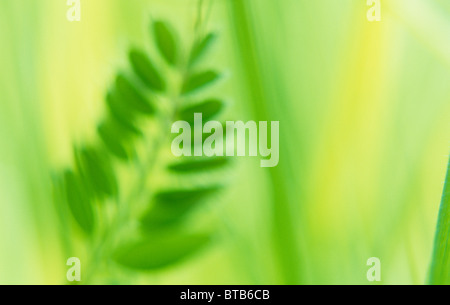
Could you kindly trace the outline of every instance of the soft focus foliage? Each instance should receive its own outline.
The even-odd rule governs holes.
[[[447,166],[450,140],[450,2],[446,0],[382,0],[382,22],[368,23],[366,1],[342,0],[221,0],[203,1],[207,32],[197,40],[195,36],[198,1],[187,0],[82,0],[81,22],[67,22],[65,1],[47,0],[1,0],[0,8],[0,177],[0,283],[66,283],[67,259],[72,256],[81,257],[82,265],[92,256],[85,234],[95,230],[96,211],[78,207],[79,227],[73,224],[73,216],[54,202],[62,195],[53,186],[65,169],[72,199],[81,195],[74,169],[76,156],[87,149],[88,156],[85,160],[110,171],[104,155],[89,154],[90,145],[98,140],[98,124],[108,117],[107,94],[112,85],[123,88],[128,85],[124,71],[134,73],[148,89],[163,92],[179,81],[176,70],[194,40],[194,51],[187,58],[187,67],[195,72],[189,73],[181,91],[186,98],[196,96],[206,111],[214,112],[218,105],[224,105],[225,117],[235,120],[280,120],[280,164],[272,169],[259,168],[259,158],[240,158],[230,167],[227,160],[215,160],[206,167],[224,167],[229,181],[221,196],[212,196],[213,205],[204,205],[188,226],[193,230],[214,225],[219,233],[211,244],[209,234],[180,231],[158,239],[152,244],[132,239],[114,254],[116,261],[132,268],[123,270],[111,261],[102,262],[110,269],[95,275],[95,283],[196,284],[369,284],[366,278],[368,257],[380,257],[382,269],[382,284],[422,284],[428,280],[437,220]],[[166,192],[159,195],[174,202],[173,178],[201,170],[205,163],[174,164],[170,150],[164,150],[148,184]],[[105,185],[94,181],[95,198],[113,198],[117,192],[114,181]],[[125,166],[117,166],[117,179],[130,189],[134,177]],[[211,182],[209,170],[194,177],[182,178],[192,183]],[[185,261],[179,262],[180,252],[190,253],[193,244],[203,248]],[[156,266],[164,269],[134,276],[134,268],[152,269]],[[152,117],[154,109],[138,103],[134,106]],[[204,86],[219,95],[212,97],[197,90]],[[150,123],[138,121],[158,135],[160,131]],[[158,259],[150,263],[143,258],[150,251]],[[142,153],[153,146],[143,144],[135,149]],[[166,33],[177,29],[179,38],[172,38]],[[128,235],[135,227],[132,222],[123,234]],[[161,61],[154,63],[148,58],[157,58],[162,51]],[[128,156],[116,146],[118,157]],[[168,256],[161,246],[174,249]],[[166,105],[167,98],[161,98],[158,105]],[[90,273],[83,268],[82,279]],[[148,43],[151,37],[157,37],[155,43]]]

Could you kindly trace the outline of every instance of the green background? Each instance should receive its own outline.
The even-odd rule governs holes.
[[[367,7],[364,0],[214,0],[208,27],[221,35],[206,62],[225,71],[227,79],[215,89],[230,102],[229,116],[235,120],[280,120],[280,164],[272,169],[260,169],[258,158],[238,159],[229,172],[231,182],[226,192],[216,200],[215,213],[221,224],[221,241],[187,261],[154,273],[137,275],[133,282],[159,284],[366,284],[367,258],[377,257],[381,259],[382,284],[425,284],[430,261],[437,217],[448,157],[450,134],[450,3],[446,0],[382,0],[382,21],[370,23],[366,18]],[[184,44],[190,42],[198,2],[185,0],[81,0],[82,22],[67,22],[67,3],[57,0],[0,0],[0,284],[64,284],[67,269],[64,243],[76,239],[79,247],[85,246],[76,233],[62,237],[52,191],[51,173],[72,164],[72,143],[90,139],[104,111],[103,96],[117,70],[126,65],[126,53],[130,45],[149,46],[148,25],[150,18],[166,19],[177,29]]]

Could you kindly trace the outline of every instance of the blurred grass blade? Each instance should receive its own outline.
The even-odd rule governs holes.
[[[189,61],[189,66],[191,66],[198,62],[207,52],[218,36],[214,33],[208,33],[204,38],[194,45],[194,46],[191,53]]]
[[[299,259],[303,255],[300,240],[304,237],[299,235],[297,216],[299,212],[297,208],[299,198],[303,195],[302,186],[292,186],[290,175],[292,165],[289,161],[269,169],[270,180],[273,187],[272,208],[271,214],[272,218],[271,226],[272,230],[273,247],[283,280],[283,284],[302,284],[304,279],[303,260]],[[253,1],[227,1],[231,18],[230,22],[235,42],[234,46],[238,55],[240,69],[245,86],[249,94],[249,105],[257,121],[270,121],[274,114],[272,105],[279,101],[272,99],[280,94],[272,95],[266,91],[268,84],[279,78],[278,84],[273,86],[273,88],[283,85],[282,74],[274,69],[270,77],[260,72],[265,70],[266,63],[258,59],[264,58],[268,59],[272,57],[259,57],[262,53],[257,39],[254,34],[256,30],[253,11],[255,7]],[[286,140],[281,132],[280,137],[280,149],[284,150]],[[291,196],[291,191],[295,191],[295,196]],[[286,154],[286,158],[290,158],[290,154]],[[288,121],[287,125],[293,123]],[[276,92],[281,94],[281,90]]]
[[[202,113],[202,117],[205,122],[211,119],[222,111],[224,107],[224,102],[218,99],[209,99],[202,102],[182,108],[179,113],[179,119],[186,121],[193,125],[194,121],[194,113]]]
[[[181,162],[172,164],[168,166],[168,169],[174,172],[189,173],[201,171],[210,170],[221,168],[227,166],[230,162],[229,158],[225,157],[210,157],[212,158],[191,159]]]
[[[83,187],[80,177],[73,172],[68,170],[64,174],[66,197],[69,208],[74,218],[79,225],[86,233],[91,234],[94,229],[94,214],[91,200],[88,198],[86,190]]]
[[[450,285],[450,162],[449,162],[446,180],[440,208],[435,240],[434,250],[430,273],[430,284],[441,285]]]
[[[132,49],[129,54],[129,59],[131,63],[132,67],[135,72],[144,83],[146,85],[151,89],[159,91],[164,91],[166,87],[164,82],[160,75],[146,54],[136,49]]]
[[[131,269],[150,270],[160,269],[178,262],[193,255],[207,245],[211,240],[211,235],[208,233],[194,233],[173,232],[170,234],[157,234],[149,236],[144,239],[123,246],[116,250],[114,257],[115,261],[120,264]]]
[[[167,62],[173,66],[176,66],[177,60],[177,51],[176,40],[167,23],[161,21],[157,21],[153,23],[153,27],[155,38],[156,44],[162,56]]]
[[[185,82],[182,89],[182,94],[188,94],[196,91],[206,86],[210,85],[219,79],[219,75],[220,76],[217,72],[213,71],[203,71],[205,72],[196,73],[189,76],[188,77]]]

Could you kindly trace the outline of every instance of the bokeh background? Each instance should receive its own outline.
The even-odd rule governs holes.
[[[223,224],[222,241],[189,260],[158,272],[142,275],[140,283],[163,284],[366,284],[367,258],[381,258],[382,284],[425,284],[430,261],[438,211],[447,165],[450,139],[450,2],[446,0],[382,0],[382,21],[370,23],[366,18],[368,8],[364,0],[214,0],[208,28],[220,32],[220,38],[208,62],[227,71],[227,79],[218,89],[231,103],[231,116],[236,120],[280,120],[280,164],[273,169],[261,169],[257,158],[243,158],[233,169],[233,180],[226,195],[218,199],[217,212]],[[150,17],[168,19],[180,32],[182,42],[189,41],[198,3],[192,0],[81,0],[82,22],[68,22],[66,0],[0,0],[0,284],[64,284],[67,267],[63,244],[76,237],[62,236],[52,191],[51,173],[72,163],[72,143],[90,136],[104,110],[103,96],[117,70],[125,64],[128,46],[149,44],[147,27]]]

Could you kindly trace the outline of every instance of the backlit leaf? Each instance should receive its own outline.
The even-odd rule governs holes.
[[[153,204],[149,210],[144,215],[141,219],[141,222],[146,229],[167,225],[179,221],[206,199],[217,192],[223,187],[219,186],[210,186],[195,189],[166,191],[158,193],[155,196]]]
[[[81,228],[87,233],[92,233],[94,229],[94,213],[91,200],[87,195],[86,191],[81,180],[80,176],[71,171],[67,170],[64,174],[66,197],[69,208],[74,218]]]
[[[188,189],[183,189],[162,191],[156,194],[154,198],[155,202],[163,204],[172,204],[180,202],[193,202],[204,199],[213,194],[222,188],[221,186],[213,186],[203,187]]]
[[[205,55],[205,54],[214,42],[218,36],[214,33],[210,33],[207,35],[201,40],[195,44],[192,50],[189,61],[189,65],[193,65]]]
[[[163,58],[171,65],[175,66],[177,62],[177,50],[176,41],[175,37],[166,23],[161,21],[153,22],[153,30],[155,38],[156,44]]]
[[[204,101],[181,109],[179,113],[179,119],[189,122],[191,125],[194,121],[194,113],[202,113],[202,117],[203,121],[207,121],[217,115],[223,110],[224,106],[224,102],[218,99],[209,99]]]
[[[76,151],[77,166],[86,184],[90,187],[92,192],[100,198],[104,196],[113,196],[117,194],[117,183],[110,159],[106,156],[102,156],[98,151],[92,148],[84,147]]]
[[[122,102],[117,98],[118,94],[114,91],[107,93],[106,101],[108,108],[110,112],[112,118],[117,124],[113,123],[125,133],[130,133],[141,136],[142,132],[134,125],[133,121],[135,118],[134,114],[127,105]]]
[[[140,113],[149,115],[154,113],[154,108],[149,102],[135,86],[123,75],[119,75],[116,80],[116,88],[120,96],[120,101],[123,105],[127,105],[137,112]]]
[[[217,72],[213,71],[203,71],[205,72],[195,73],[193,74],[188,76],[183,86],[182,90],[182,94],[187,94],[192,93],[206,86],[210,85],[219,79],[220,75]]]
[[[161,91],[165,90],[165,83],[147,55],[139,50],[134,49],[129,52],[129,58],[134,71],[139,77],[149,88],[154,90]]]
[[[114,155],[119,158],[123,160],[128,160],[129,158],[127,151],[124,146],[117,137],[118,130],[114,129],[113,125],[102,123],[98,128],[98,132],[100,137],[108,150]]]
[[[170,234],[156,234],[147,237],[141,240],[124,245],[118,249],[113,256],[116,262],[128,268],[148,271],[160,269],[179,262],[193,255],[211,242],[211,235],[208,233],[194,233],[174,232]]]
[[[175,163],[168,166],[169,170],[175,172],[186,173],[202,171],[207,170],[211,170],[223,167],[229,164],[230,160],[226,157],[213,157],[207,158],[192,159],[189,159],[182,162]]]

